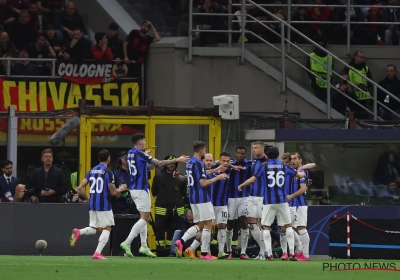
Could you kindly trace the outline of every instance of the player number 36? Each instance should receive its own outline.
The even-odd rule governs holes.
[[[267,172],[269,181],[268,187],[274,187],[275,185],[279,187],[281,187],[284,185],[285,181],[285,173],[282,171],[274,172],[276,171],[269,171]]]

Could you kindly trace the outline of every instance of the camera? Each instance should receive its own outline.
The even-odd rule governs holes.
[[[71,189],[70,193],[71,191],[71,200],[73,195],[74,197],[75,194],[79,194],[73,189]],[[86,198],[80,194],[79,195],[79,199],[84,200],[86,200]]]
[[[39,196],[41,192],[41,189],[37,187],[36,188],[32,188],[27,190],[24,190],[24,198],[30,198],[32,196]]]

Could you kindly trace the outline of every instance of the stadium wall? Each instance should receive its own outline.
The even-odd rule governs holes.
[[[34,255],[40,253],[34,248],[35,242],[39,239],[43,239],[47,241],[48,245],[47,249],[42,253],[45,255],[92,255],[97,245],[98,239],[98,235],[92,236],[85,236],[80,239],[75,247],[70,247],[69,240],[72,228],[82,228],[88,226],[88,206],[84,204],[48,204],[0,203],[0,212],[4,214],[0,216],[0,255]],[[329,222],[335,211],[339,217],[349,212],[353,215],[359,218],[368,218],[389,219],[400,218],[400,206],[309,206],[308,215],[308,230],[310,237],[310,254],[315,255],[328,255],[329,251]],[[110,241],[103,251],[106,256],[110,251]]]

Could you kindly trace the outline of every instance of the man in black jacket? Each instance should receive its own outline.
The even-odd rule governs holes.
[[[156,196],[155,207],[155,217],[156,243],[159,247],[171,246],[174,232],[177,228],[179,223],[179,217],[184,214],[184,203],[183,198],[187,192],[187,187],[185,183],[173,177],[173,172],[176,170],[178,163],[170,164],[164,167],[162,171],[155,175],[152,187],[152,193],[155,198]],[[176,158],[173,154],[166,156],[165,160],[171,160]],[[165,241],[165,232],[167,232],[167,237]]]
[[[110,47],[112,51],[114,60],[118,58],[124,58],[123,53],[123,41],[120,37],[119,39],[118,29],[119,29],[118,25],[114,22],[113,22],[109,24],[108,28],[108,32],[107,36],[108,40],[108,47]]]
[[[43,167],[37,168],[34,172],[32,176],[30,184],[27,189],[40,188],[41,190],[40,196],[38,196],[40,203],[62,203],[62,197],[67,191],[67,185],[66,180],[64,174],[60,168],[53,166],[53,151],[50,149],[46,149],[42,151],[42,155],[41,159],[43,163]]]
[[[225,29],[224,24],[224,16],[199,16],[200,23],[199,28],[201,30],[221,30]],[[212,44],[210,45],[216,44],[221,42],[224,35],[220,33],[200,32],[199,38],[200,40],[200,45],[202,46]],[[215,0],[205,0],[203,6],[199,10],[200,13],[211,14],[220,14],[224,13],[222,6],[218,4]]]
[[[331,14],[331,20],[333,21],[340,22],[340,24],[335,24],[333,28],[333,44],[346,44],[347,38],[347,25],[349,24],[347,21],[347,7],[335,7]],[[369,44],[369,34],[367,29],[363,25],[357,24],[350,24],[350,39],[352,44],[366,45]],[[347,5],[348,1],[350,1],[350,21],[354,23],[355,22],[363,22],[364,18],[361,9],[358,7],[353,7],[353,0],[341,0],[342,4]]]
[[[66,59],[75,59],[79,60],[86,59],[91,59],[93,58],[91,50],[91,42],[84,37],[83,29],[78,26],[73,29],[73,38],[69,44],[68,44],[63,56],[65,60]]]
[[[396,75],[396,66],[390,63],[387,67],[387,74],[386,78],[379,82],[379,85],[394,95],[398,98],[400,98],[400,82]],[[396,112],[400,112],[400,103],[392,97],[382,91],[382,90],[378,89],[378,94],[377,99],[386,106],[392,110]],[[382,107],[378,104],[378,116],[385,120],[395,120],[400,119],[395,115],[386,109]]]

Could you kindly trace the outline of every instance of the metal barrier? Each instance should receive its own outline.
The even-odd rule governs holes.
[[[268,6],[286,6],[281,4],[269,5],[260,5],[250,0],[243,0],[241,4],[232,4],[232,0],[229,0],[229,6],[228,14],[206,13],[193,13],[193,0],[190,0],[189,11],[189,43],[187,61],[189,64],[192,60],[192,50],[193,32],[209,32],[228,33],[228,46],[231,47],[231,33],[240,33],[242,38],[240,46],[241,50],[240,60],[243,64],[245,56],[245,42],[244,38],[245,34],[250,34],[271,47],[281,53],[281,88],[283,93],[286,89],[286,84],[285,61],[289,59],[314,76],[317,77],[327,84],[327,108],[326,113],[328,118],[331,118],[331,88],[340,94],[364,110],[369,114],[372,115],[374,120],[381,119],[377,115],[377,106],[379,105],[400,118],[400,115],[377,100],[377,93],[378,89],[400,103],[400,99],[355,69],[335,55],[312,40],[290,25],[292,22],[282,20],[263,7]],[[341,77],[341,75],[330,68],[329,62],[331,58],[352,70],[373,86],[373,107],[372,111],[346,95],[331,85],[331,79],[324,79],[318,76],[290,56],[290,46],[293,46],[311,59],[313,59],[310,55],[298,46],[290,41],[290,34],[289,38],[285,38],[285,27],[294,32],[311,44],[327,53],[327,57],[328,65],[326,65],[327,73],[327,77],[334,76]],[[228,30],[203,30],[193,29],[193,16],[229,16]],[[246,26],[247,18],[250,18],[252,22],[257,22],[277,36],[281,38],[280,49],[251,31],[246,31],[244,27]],[[265,21],[261,21],[254,17],[245,13],[245,5],[251,5],[257,7],[258,9],[274,19],[274,21],[267,21],[281,24],[281,30],[280,34],[270,28]],[[241,23],[244,22],[240,31],[236,30],[231,30],[231,22],[234,22],[231,17],[238,15],[232,14],[232,6],[241,6],[241,20],[236,21]],[[364,5],[351,5],[347,4],[348,40],[350,35],[350,7],[371,7]],[[348,81],[352,87],[371,97],[369,93],[365,91],[358,86]],[[344,7],[344,5],[312,5],[314,7]],[[296,6],[309,7],[310,5],[291,5],[289,1],[288,7]],[[338,23],[342,24],[345,22],[321,22],[324,23]],[[349,39],[348,41],[348,54],[350,51]],[[396,7],[400,6],[385,6],[385,8]],[[322,63],[314,59],[319,64],[325,67]],[[317,22],[307,22],[311,24]],[[287,45],[287,51],[284,49]],[[384,22],[382,24],[389,24]]]

